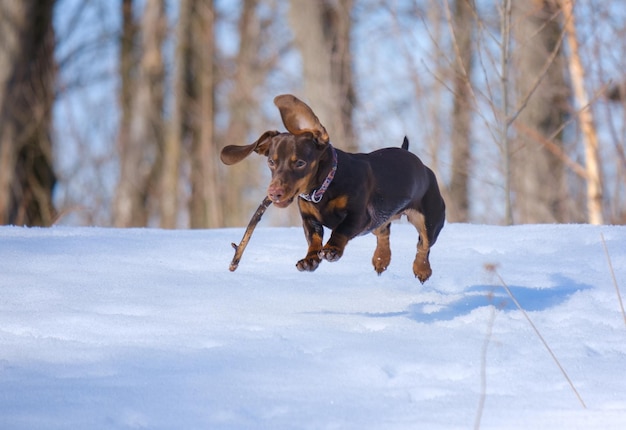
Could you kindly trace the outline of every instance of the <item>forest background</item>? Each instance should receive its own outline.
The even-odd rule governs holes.
[[[226,144],[250,144],[267,129],[283,129],[273,98],[280,93],[294,93],[312,107],[329,132],[333,144],[344,150],[365,152],[388,146],[399,146],[406,134],[415,153],[436,172],[448,206],[447,221],[501,224],[586,222],[597,224],[626,224],[626,6],[622,0],[189,0],[172,1],[158,0],[26,0],[0,2],[0,171],[0,224],[46,226],[55,224],[130,227],[207,228],[245,225],[264,195],[268,175],[263,158],[252,158],[230,168],[219,164],[219,152]],[[268,211],[269,224],[297,225],[296,209]]]

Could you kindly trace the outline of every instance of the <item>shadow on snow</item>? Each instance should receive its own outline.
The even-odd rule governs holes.
[[[432,302],[413,303],[405,311],[380,313],[356,313],[360,315],[375,318],[404,317],[423,323],[428,323],[440,321],[447,321],[470,313],[479,308],[492,305],[504,311],[517,310],[516,305],[501,285],[475,285],[469,287],[462,293],[446,296],[442,294],[442,303]],[[591,285],[579,283],[569,278],[557,274],[552,276],[554,286],[546,288],[534,288],[526,286],[508,286],[513,295],[525,311],[542,311],[562,304],[577,292],[592,288]]]

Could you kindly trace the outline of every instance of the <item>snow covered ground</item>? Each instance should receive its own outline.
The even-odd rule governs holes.
[[[399,223],[392,226],[392,264],[379,278],[369,262],[376,242],[372,234],[352,240],[339,263],[324,262],[315,273],[299,273],[293,265],[306,253],[302,229],[258,227],[236,272],[227,271],[233,252],[229,243],[239,241],[244,229],[191,231],[133,230],[58,227],[47,229],[0,227],[0,429],[474,429],[626,429],[626,327],[602,242],[604,236],[619,287],[626,297],[626,226],[542,225],[507,227],[447,224],[431,254],[433,277],[422,287],[411,272],[417,234],[411,225]],[[505,282],[546,341],[579,394],[579,398],[527,320],[508,297],[498,276]],[[495,274],[485,267],[496,264]]]

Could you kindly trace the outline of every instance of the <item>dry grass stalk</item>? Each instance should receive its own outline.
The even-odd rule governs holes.
[[[481,351],[481,388],[479,401],[474,426],[475,430],[481,429],[480,428],[482,417],[486,400],[487,384],[487,357],[488,347],[492,337],[494,323],[496,316],[496,308],[492,305],[492,311],[488,323],[487,330]],[[493,293],[488,294],[491,300],[493,297]]]
[[[601,237],[604,249],[609,267],[612,277],[614,286],[617,294],[618,300],[625,325],[626,325],[626,314],[622,300],[619,288],[615,274],[610,257],[606,243],[603,235],[601,232]]]
[[[583,408],[587,408],[585,403],[558,359],[546,341],[528,315],[517,300],[508,286],[498,272],[496,266],[492,264],[485,265],[485,269],[490,272],[494,273],[499,280],[503,288],[516,306],[521,312],[545,347],[555,362],[581,404]]]

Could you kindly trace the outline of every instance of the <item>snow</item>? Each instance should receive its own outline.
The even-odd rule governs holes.
[[[5,429],[455,429],[555,429],[626,429],[626,326],[603,245],[604,239],[621,293],[626,295],[626,226],[536,225],[505,227],[461,224],[447,224],[430,255],[434,276],[422,287],[411,271],[417,235],[413,227],[402,222],[392,225],[392,263],[379,278],[370,264],[376,237],[367,234],[350,242],[342,259],[335,263],[323,262],[315,273],[299,273],[294,266],[307,247],[301,228],[269,228],[260,223],[235,273],[227,271],[233,252],[230,243],[240,241],[244,229],[185,231],[54,227],[49,229],[0,227],[0,428]],[[525,317],[505,292],[502,281],[508,286],[555,355],[585,405],[586,409]]]

